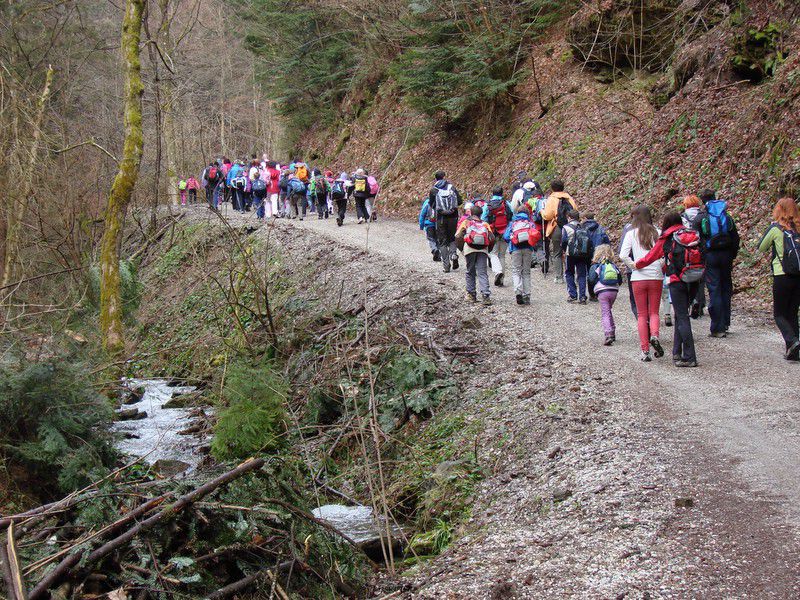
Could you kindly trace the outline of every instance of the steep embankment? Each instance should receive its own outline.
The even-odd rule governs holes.
[[[623,224],[632,206],[641,202],[656,206],[659,211],[675,206],[681,197],[707,187],[717,188],[729,201],[747,241],[755,237],[769,220],[773,201],[783,193],[797,195],[800,184],[800,54],[793,49],[775,71],[756,85],[734,69],[738,60],[751,60],[752,40],[760,36],[789,50],[800,45],[800,30],[788,4],[760,1],[731,6],[721,2],[688,33],[683,28],[670,33],[677,37],[673,55],[661,71],[650,72],[597,66],[603,61],[593,26],[600,18],[608,29],[625,16],[624,2],[603,3],[603,9],[590,7],[554,29],[535,47],[529,59],[537,77],[530,76],[516,89],[517,103],[510,117],[499,122],[477,122],[470,131],[448,131],[408,108],[391,79],[384,82],[368,102],[360,89],[358,108],[345,104],[345,121],[333,131],[313,129],[298,147],[310,150],[311,159],[342,169],[363,165],[384,177],[383,205],[385,210],[409,215],[430,184],[432,172],[442,167],[457,186],[471,193],[485,194],[496,184],[507,185],[523,169],[546,185],[555,174],[563,178],[583,210],[592,210],[613,229]],[[747,276],[736,283],[739,290],[764,285]],[[741,262],[751,266],[753,245],[745,243]],[[669,27],[666,18],[651,27]],[[636,62],[635,49],[627,59]]]
[[[496,304],[487,308],[464,303],[461,271],[443,277],[439,265],[431,262],[423,236],[409,222],[381,221],[368,227],[309,219],[302,223],[274,225],[279,232],[299,226],[290,243],[309,248],[329,248],[339,267],[319,264],[315,277],[346,289],[368,287],[367,310],[380,306],[406,288],[416,306],[413,321],[392,321],[405,332],[410,344],[432,346],[460,386],[437,411],[437,419],[458,418],[463,435],[446,463],[429,464],[424,489],[463,479],[462,465],[470,463],[485,476],[470,499],[468,520],[456,531],[453,545],[424,568],[380,583],[386,594],[400,587],[408,598],[681,597],[790,597],[798,593],[798,572],[794,560],[797,488],[793,475],[798,459],[789,394],[797,374],[784,368],[778,335],[737,315],[733,335],[722,342],[704,337],[705,318],[695,324],[701,368],[680,370],[662,361],[644,365],[637,360],[635,331],[624,294],[617,303],[618,344],[603,348],[597,306],[566,305],[561,287],[534,275],[533,307],[516,307],[509,289],[493,289]],[[236,228],[254,222],[250,219],[229,215]],[[255,236],[273,236],[271,227],[262,227]],[[461,433],[453,431],[437,443],[443,444]],[[770,373],[770,381],[753,373]]]

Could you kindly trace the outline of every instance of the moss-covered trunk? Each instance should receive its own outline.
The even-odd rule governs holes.
[[[101,302],[100,325],[104,348],[112,355],[121,354],[124,349],[124,334],[122,320],[122,305],[120,289],[119,256],[119,244],[124,214],[133,192],[139,171],[143,148],[142,119],[142,99],[143,89],[139,46],[141,34],[144,0],[126,0],[122,31],[121,48],[125,71],[124,140],[123,154],[112,187],[105,216],[105,224],[101,247],[100,266],[100,298]]]

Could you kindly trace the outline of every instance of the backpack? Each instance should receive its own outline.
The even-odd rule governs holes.
[[[582,226],[578,225],[574,227],[574,230],[570,237],[567,250],[570,257],[577,259],[590,259],[592,251],[592,243],[588,233]]]
[[[602,285],[608,286],[617,287],[621,284],[622,278],[620,270],[612,262],[605,262],[600,265],[598,280]]]
[[[354,191],[359,193],[363,193],[367,192],[368,186],[368,181],[366,177],[361,176],[354,178]]]
[[[323,198],[326,194],[326,186],[327,182],[323,175],[315,176],[313,181],[314,187],[314,193],[317,198]]]
[[[278,183],[279,190],[286,192],[288,191],[288,178],[284,176],[281,176]]]
[[[179,183],[178,187],[180,191],[185,191],[187,188],[188,183],[184,180],[181,180]]]
[[[380,190],[380,186],[377,181],[375,177],[371,176],[367,176],[367,181],[369,189],[369,193],[373,196],[377,195]]]
[[[527,247],[532,248],[538,244],[541,240],[541,231],[533,225],[532,221],[525,219],[512,221],[510,239],[514,246],[523,248]]]
[[[266,192],[266,182],[258,177],[257,179],[253,180],[251,188],[252,192],[257,193]]]
[[[288,186],[290,191],[294,194],[302,194],[306,192],[306,187],[304,183],[299,179],[295,178],[288,181]]]
[[[705,264],[700,237],[696,231],[684,228],[673,233],[671,247],[666,253],[667,259],[667,274],[677,276],[679,280],[688,283],[693,283],[701,280],[704,276]]]
[[[232,180],[233,187],[239,190],[245,190],[247,186],[247,177],[243,176],[238,176]]]
[[[800,274],[800,233],[787,229],[781,228],[783,232],[783,255],[780,259],[785,275],[795,275]]]
[[[714,250],[721,250],[729,247],[732,241],[730,236],[731,228],[731,221],[727,211],[727,205],[724,201],[718,200],[707,202],[707,216],[702,219],[701,225],[702,233],[708,238],[706,244],[707,248]]]
[[[472,219],[467,223],[464,239],[464,241],[469,247],[480,250],[486,249],[493,243],[493,235],[487,224],[477,219]]]
[[[299,179],[304,183],[308,183],[309,177],[307,166],[303,163],[301,163],[296,165],[296,169],[295,176]]]
[[[437,188],[435,203],[435,210],[437,214],[446,215],[452,215],[457,212],[458,200],[453,185],[448,183],[445,188]]]
[[[218,177],[218,171],[216,167],[210,167],[207,172],[206,176],[206,180],[211,183],[213,183],[217,181]]]
[[[341,200],[345,198],[346,194],[343,182],[337,180],[332,184],[331,195],[334,200]]]
[[[489,217],[489,221],[493,226],[494,230],[497,235],[503,235],[507,228],[509,221],[506,202],[502,201],[498,207],[494,208],[490,206]]]
[[[567,215],[569,211],[573,209],[572,205],[567,198],[560,198],[557,210],[556,222],[558,227],[562,227],[568,223],[569,219]]]
[[[546,204],[546,197],[542,196],[537,198],[534,208],[533,206],[533,218],[536,223],[542,223],[543,221],[541,214],[541,212],[544,208]]]

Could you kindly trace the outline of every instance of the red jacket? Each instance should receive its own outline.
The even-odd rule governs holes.
[[[275,194],[279,193],[279,187],[280,171],[272,167],[268,167],[267,170],[268,178],[266,182],[267,184],[267,194]]]
[[[664,245],[667,239],[670,239],[675,232],[684,228],[682,224],[673,226],[664,231],[646,256],[635,262],[635,267],[638,269],[645,267],[662,258],[665,258],[665,270],[670,260],[670,256],[664,254]],[[675,273],[670,276],[670,283],[680,282],[680,279]]]

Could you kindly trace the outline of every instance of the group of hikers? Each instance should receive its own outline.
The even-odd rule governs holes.
[[[478,194],[467,199],[439,170],[419,209],[419,228],[425,233],[433,261],[441,262],[444,273],[459,269],[459,250],[466,263],[466,294],[469,301],[491,304],[490,268],[494,274],[494,286],[504,287],[509,263],[517,305],[531,304],[531,272],[537,266],[545,278],[552,273],[555,283],[565,285],[568,304],[599,303],[604,344],[610,346],[617,340],[613,309],[621,286],[628,285],[631,312],[637,320],[641,361],[649,362],[666,354],[661,341],[661,324],[673,328],[672,360],[676,367],[698,366],[691,321],[704,316],[707,306],[711,338],[726,338],[730,327],[734,264],[741,242],[735,221],[728,212],[728,204],[711,189],[684,197],[679,207],[663,214],[659,228],[648,205],[634,207],[614,249],[609,234],[590,211],[582,216],[576,199],[565,191],[563,180],[552,180],[548,194],[523,171],[517,174],[509,199],[498,185],[486,199]],[[311,168],[298,158],[285,165],[253,155],[250,160],[212,160],[199,177],[180,181],[181,200],[196,201],[197,190],[204,188],[209,209],[218,210],[221,202],[230,202],[234,210],[243,213],[254,209],[257,218],[304,218],[313,211],[320,220],[335,214],[338,226],[344,223],[349,199],[354,198],[358,224],[376,220],[374,201],[381,188],[375,178],[362,168],[335,176],[330,169]],[[761,251],[772,255],[774,318],[786,345],[785,359],[800,362],[800,329],[797,322],[800,305],[800,211],[794,199],[783,198],[775,205],[772,223],[758,246]]]
[[[494,272],[494,286],[504,286],[508,255],[517,305],[528,305],[531,301],[531,270],[537,265],[545,277],[553,272],[556,284],[566,284],[567,302],[584,305],[593,300],[599,303],[605,345],[610,346],[617,340],[613,309],[620,287],[627,281],[631,310],[637,320],[641,361],[649,362],[666,354],[660,339],[660,323],[673,328],[672,360],[676,367],[698,367],[691,321],[703,316],[708,305],[711,338],[725,338],[730,328],[734,262],[740,247],[740,237],[725,200],[718,199],[713,189],[684,197],[679,210],[667,210],[658,228],[648,205],[636,205],[622,231],[616,252],[606,230],[589,212],[582,219],[578,204],[559,179],[551,182],[549,195],[522,171],[508,200],[502,187],[495,187],[489,200],[477,196],[466,200],[440,170],[419,211],[419,228],[425,232],[433,260],[441,263],[445,273],[459,268],[458,249],[466,260],[466,293],[468,301],[491,304],[490,268]],[[761,251],[772,255],[774,319],[785,341],[785,359],[800,362],[800,328],[797,321],[800,308],[800,211],[794,199],[784,197],[775,205],[772,223],[758,246]]]
[[[230,202],[235,211],[242,213],[254,210],[257,219],[276,218],[304,219],[309,212],[317,213],[318,219],[326,219],[335,214],[338,226],[343,225],[349,200],[354,198],[359,225],[378,218],[373,202],[380,190],[379,182],[362,167],[349,174],[342,171],[337,177],[330,169],[310,168],[303,160],[296,159],[285,165],[270,161],[265,153],[260,161],[254,154],[250,160],[241,159],[234,162],[225,157],[211,162],[203,171],[199,182],[192,177],[180,181],[181,200],[185,205],[185,190],[204,188],[209,209],[218,210],[221,202]],[[191,180],[196,184],[197,188],[189,187]]]

